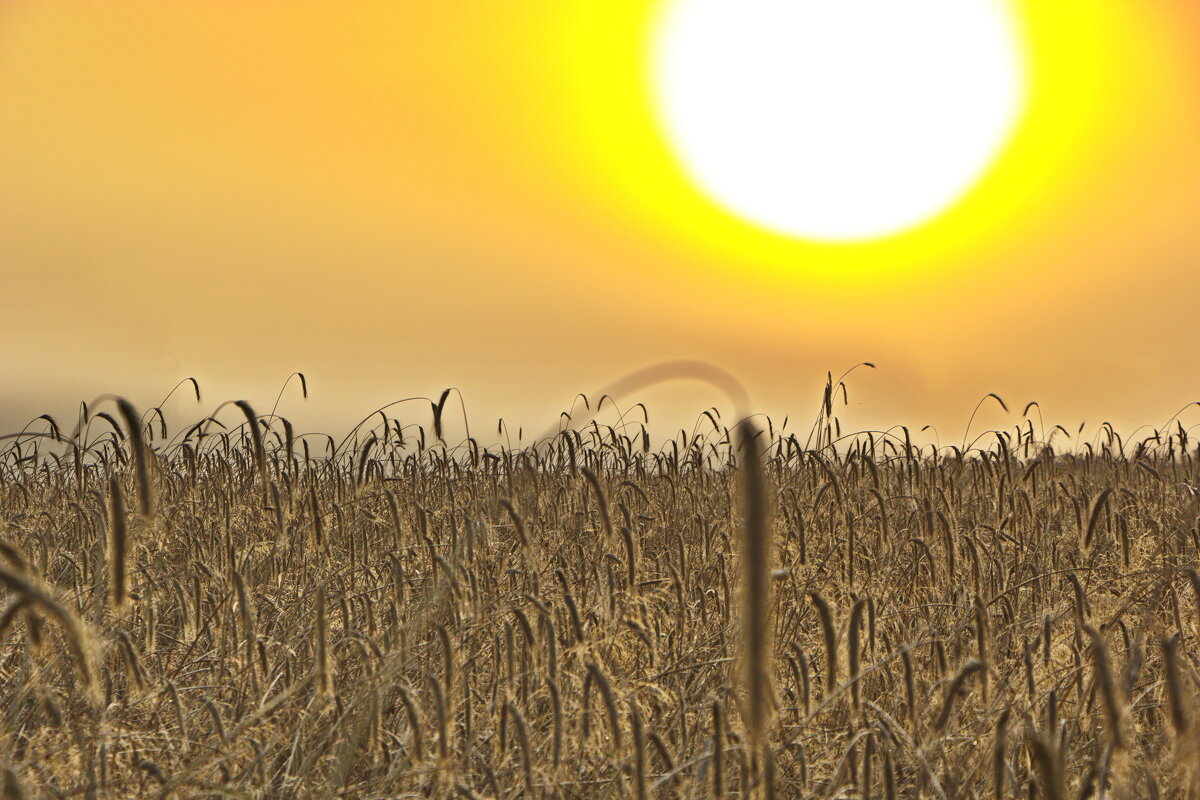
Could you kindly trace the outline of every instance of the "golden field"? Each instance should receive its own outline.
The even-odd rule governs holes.
[[[971,798],[1196,797],[1200,611],[1197,444],[1177,420],[1129,441],[1109,427],[1086,443],[1071,429],[1044,426],[1033,403],[1008,430],[978,431],[957,446],[919,446],[907,429],[849,433],[836,421],[846,385],[831,379],[816,419],[796,433],[758,416],[746,422],[705,411],[692,429],[652,447],[644,407],[581,397],[553,435],[523,446],[447,440],[442,419],[457,407],[451,393],[377,410],[342,440],[296,431],[286,419],[239,402],[179,429],[114,397],[95,403],[70,422],[44,417],[0,443],[0,632],[0,753],[5,797],[470,798]]]

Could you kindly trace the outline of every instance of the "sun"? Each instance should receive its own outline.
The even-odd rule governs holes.
[[[1025,49],[1007,0],[670,0],[653,28],[651,70],[653,106],[668,141],[690,177],[710,199],[734,214],[778,234],[814,241],[845,242],[877,239],[911,230],[951,209],[985,175],[1007,143],[1021,117],[1026,97]]]

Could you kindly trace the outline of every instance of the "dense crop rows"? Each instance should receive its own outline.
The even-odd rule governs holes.
[[[403,404],[372,415],[343,442],[295,433],[286,421],[239,404],[170,438],[161,416],[108,400],[86,411],[76,431],[45,419],[0,447],[0,631],[0,756],[7,796],[109,797],[931,797],[1196,797],[1199,589],[1196,447],[1180,425],[1125,443],[1109,427],[1087,444],[1040,427],[1037,412],[964,448],[915,447],[904,429],[840,437],[833,413],[844,387],[831,383],[812,431],[795,437],[762,420],[758,429],[706,412],[693,430],[650,450],[637,406],[612,427],[590,422],[582,401],[565,433],[519,449],[442,441],[441,403]]]

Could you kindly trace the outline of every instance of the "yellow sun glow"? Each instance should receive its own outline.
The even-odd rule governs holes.
[[[1053,209],[1066,203],[1081,176],[1089,173],[1127,124],[1112,101],[1113,87],[1136,81],[1154,85],[1150,77],[1139,74],[1151,60],[1139,57],[1148,43],[1145,27],[1125,4],[1072,0],[1043,3],[1004,0],[1003,6],[1019,69],[1019,112],[1014,124],[986,146],[976,146],[975,170],[955,189],[942,189],[943,207],[908,217],[908,227],[891,235],[847,241],[833,236],[797,236],[798,228],[764,222],[705,185],[680,151],[679,140],[664,122],[657,68],[661,65],[664,24],[682,1],[611,0],[597,7],[577,7],[561,40],[565,68],[560,77],[572,111],[560,140],[572,142],[576,162],[587,164],[610,212],[671,248],[691,253],[693,266],[716,278],[748,268],[848,288],[887,277],[899,280],[918,271],[945,269],[971,252],[983,252],[1030,234]]]
[[[732,212],[780,233],[811,239],[838,241],[876,238],[908,229],[940,213],[962,196],[988,168],[1010,135],[1023,104],[1024,78],[1021,49],[1005,0],[677,0],[667,5],[656,30],[651,76],[656,108],[677,154],[702,189]]]

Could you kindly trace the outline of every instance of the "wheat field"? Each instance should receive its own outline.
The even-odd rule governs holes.
[[[582,398],[554,435],[516,447],[448,440],[442,423],[449,394],[377,410],[342,440],[297,432],[285,418],[237,402],[180,429],[115,397],[95,402],[67,425],[46,415],[0,443],[0,765],[5,798],[345,798],[1143,798],[1200,797],[1196,718],[1200,617],[1197,445],[1177,420],[1132,442],[1105,425],[1092,440],[1042,422],[1033,403],[1007,429],[977,432],[957,446],[917,445],[908,429],[845,433],[836,417],[847,387],[831,378],[816,418],[797,434],[766,418],[725,419],[712,408],[664,445],[651,447],[644,405],[624,409],[611,425],[593,421],[597,399]]]

